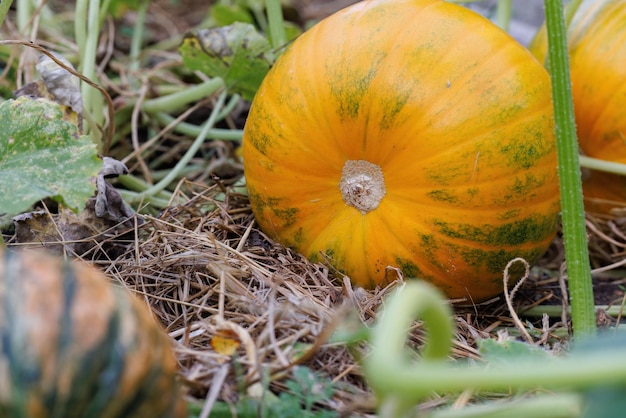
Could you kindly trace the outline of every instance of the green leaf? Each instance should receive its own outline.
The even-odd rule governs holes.
[[[273,61],[270,44],[264,36],[258,33],[252,25],[238,22],[228,26],[189,32],[185,37],[179,49],[184,63],[189,69],[201,71],[211,77],[222,77],[229,91],[240,94],[245,100],[251,100],[268,71]]]
[[[216,26],[225,26],[230,25],[236,22],[242,22],[251,24],[255,21],[249,11],[239,5],[234,5],[220,4],[218,3],[213,6],[210,11],[210,15]]]
[[[302,34],[302,29],[297,25],[292,22],[286,21],[284,24],[286,33],[286,37],[288,42],[295,40],[296,38]]]
[[[479,352],[485,360],[493,364],[506,364],[509,362],[521,359],[545,359],[551,356],[547,352],[536,346],[513,340],[497,341],[490,339],[478,341]]]
[[[141,1],[149,1],[147,0],[111,0],[108,6],[108,12],[114,17],[118,18],[122,16],[131,10],[135,10],[139,9]]]
[[[585,405],[583,418],[606,418],[623,416],[626,409],[626,384],[623,383],[619,386],[595,386],[583,392]],[[584,338],[580,340],[576,340],[571,351],[572,355],[578,355],[582,358],[602,357],[604,352],[617,351],[622,351],[626,352],[626,335],[622,334],[613,334],[614,330],[600,332],[592,338]]]
[[[91,180],[97,175],[102,163],[97,156],[95,144],[86,136],[80,136],[75,122],[76,114],[65,107],[46,99],[31,99],[24,96],[14,100],[9,100],[0,104],[0,197],[0,225],[9,223],[12,216],[28,210],[33,204],[45,198],[52,198],[75,210],[83,206],[94,193],[96,183]]]

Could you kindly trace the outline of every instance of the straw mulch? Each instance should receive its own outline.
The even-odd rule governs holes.
[[[212,140],[198,156],[208,168],[192,182],[184,180],[178,186],[170,205],[157,216],[143,215],[144,224],[122,230],[100,243],[82,257],[96,264],[119,284],[125,286],[145,301],[173,339],[186,395],[206,403],[208,411],[215,400],[237,403],[243,393],[258,395],[260,390],[282,391],[295,366],[304,365],[336,382],[334,396],[323,407],[339,411],[346,416],[366,416],[375,412],[375,400],[362,375],[358,359],[367,354],[369,347],[363,342],[348,346],[334,340],[335,336],[372,324],[385,298],[399,282],[385,288],[368,291],[351,286],[349,279],[337,274],[327,265],[315,264],[266,237],[257,227],[245,196],[211,178],[217,176],[223,180],[241,177],[237,164],[225,164],[236,160],[232,145]],[[562,240],[558,236],[550,249],[514,296],[510,307],[501,296],[480,305],[460,304],[455,305],[456,336],[451,357],[457,359],[480,359],[476,341],[486,338],[520,338],[549,350],[559,350],[568,340],[567,303]],[[623,218],[587,217],[597,303],[621,306],[624,299],[622,262],[626,245]],[[207,2],[193,1],[194,7],[173,6],[168,2],[151,2],[155,41],[179,37],[201,17]],[[159,169],[169,168],[179,160],[189,143],[178,134],[164,135],[160,132],[153,138],[161,138],[147,150],[129,149],[130,139],[111,150],[114,157],[128,160],[130,154],[160,161]],[[101,48],[109,56],[124,56],[127,38],[111,29]],[[116,85],[102,73],[102,83],[123,103],[126,98],[137,98],[139,93],[125,90],[128,86]],[[426,338],[420,323],[416,322],[408,332],[408,344],[418,350]],[[517,313],[539,304],[555,307],[557,314],[549,317],[535,314],[518,318]],[[167,67],[165,52],[146,50],[146,57],[157,57],[162,69],[180,67],[176,53]],[[460,406],[472,398],[451,396],[434,398],[424,407],[453,402]],[[139,133],[160,130],[153,120],[145,120],[144,125],[131,127],[141,140],[153,143]],[[122,81],[137,75],[117,63],[107,67],[111,73],[119,72]],[[158,77],[146,71],[146,85],[170,78],[178,82],[174,73]],[[599,314],[601,326],[611,326],[621,319]],[[235,353],[227,353],[215,342],[235,342]],[[144,173],[134,157],[128,166],[137,177]],[[196,111],[193,117],[202,123],[211,108]],[[241,117],[233,117],[223,127],[241,127]],[[304,0],[298,3],[311,7],[334,3]],[[311,17],[331,13],[319,8],[309,10]],[[132,24],[132,13],[122,18],[122,23]],[[227,176],[218,171],[225,167],[230,171]],[[212,160],[204,161],[207,155],[217,156]],[[115,253],[106,250],[115,247]]]
[[[331,337],[343,330],[372,324],[384,298],[397,284],[371,291],[352,287],[348,278],[342,277],[325,265],[311,263],[302,256],[269,239],[257,228],[245,195],[238,194],[219,184],[208,186],[183,181],[176,193],[179,201],[155,217],[145,216],[145,223],[134,230],[126,252],[115,259],[99,263],[106,272],[146,301],[174,341],[187,395],[200,400],[237,402],[244,386],[251,395],[261,388],[279,392],[285,390],[284,383],[296,365],[305,365],[335,381],[335,395],[326,407],[351,416],[364,416],[374,411],[375,401],[361,373],[358,359],[367,354],[368,346],[363,342],[352,347],[331,341]],[[516,310],[543,303],[567,308],[564,275],[559,273],[563,260],[562,242],[559,237],[513,299],[512,311],[501,296],[480,305],[457,304],[455,309],[457,330],[452,357],[459,359],[479,359],[476,341],[486,338],[521,338],[549,350],[558,350],[569,341],[566,317],[529,317],[517,319]],[[616,236],[616,221],[588,218],[593,262],[605,266],[623,256],[625,238]],[[596,273],[598,296],[606,303],[621,303],[623,292],[614,293],[622,281],[610,275],[612,268]],[[420,322],[409,331],[408,344],[419,350],[425,337]],[[223,353],[213,342],[220,337],[237,343],[238,347],[232,355]],[[455,400],[447,398],[435,398],[432,405]],[[604,317],[608,327],[616,320]]]

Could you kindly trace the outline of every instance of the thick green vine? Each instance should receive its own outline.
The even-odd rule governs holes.
[[[552,84],[556,130],[562,214],[563,237],[569,282],[570,301],[572,308],[572,321],[575,338],[593,334],[595,330],[595,321],[594,302],[585,225],[580,165],[571,90],[566,32],[562,4],[560,0],[545,0],[549,59]]]

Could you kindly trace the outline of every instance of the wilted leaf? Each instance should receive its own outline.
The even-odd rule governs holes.
[[[59,204],[58,213],[53,214],[46,211],[39,211],[23,213],[13,218],[15,229],[15,239],[17,243],[39,243],[44,246],[50,251],[62,254],[68,252],[80,256],[98,246],[111,255],[125,247],[114,240],[110,240],[111,235],[120,238],[136,224],[141,225],[144,221],[141,216],[135,217],[133,211],[123,200],[119,192],[104,179],[117,177],[122,174],[127,174],[128,170],[124,164],[110,157],[103,157],[104,163],[95,180],[96,186],[96,194],[88,199],[82,211],[75,213]]]
[[[45,99],[30,99],[26,97],[21,97],[15,100],[9,100],[0,104],[0,197],[0,225],[8,223],[14,215],[26,211],[35,203],[46,198],[52,198],[75,210],[82,207],[93,194],[95,187],[94,179],[103,163],[97,157],[96,148],[88,136],[79,136],[76,121],[76,114],[66,107]]]
[[[179,49],[185,65],[192,70],[198,70],[212,77],[222,77],[230,91],[240,94],[244,99],[251,100],[269,69],[273,60],[268,40],[256,31],[253,25],[237,22],[227,26],[190,32],[185,37]]]
[[[82,119],[83,107],[82,98],[80,88],[80,80],[64,68],[63,68],[46,55],[42,54],[39,58],[36,68],[42,77],[44,83],[48,91],[59,104],[71,107],[78,115]],[[66,66],[73,69],[72,65],[67,59],[55,53],[55,57]]]
[[[212,347],[215,352],[221,355],[227,356],[231,356],[234,354],[241,344],[237,335],[234,331],[226,329],[219,329],[216,333],[211,339],[210,343]]]
[[[20,88],[12,93],[15,98],[25,96],[31,99],[44,98],[51,100],[54,100],[54,98],[47,88],[43,80],[35,80],[35,81],[25,84]]]

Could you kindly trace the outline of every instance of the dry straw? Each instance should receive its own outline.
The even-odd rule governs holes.
[[[372,412],[374,402],[360,371],[358,358],[367,355],[368,345],[360,343],[350,349],[329,339],[336,331],[372,324],[377,310],[394,284],[386,288],[369,291],[352,287],[349,280],[321,264],[315,264],[274,242],[257,229],[245,196],[226,190],[222,187],[184,183],[173,200],[185,201],[180,205],[174,204],[157,217],[146,217],[146,222],[135,231],[135,239],[123,255],[104,264],[105,271],[146,301],[174,341],[188,395],[196,398],[237,402],[243,385],[249,395],[257,395],[265,389],[281,392],[293,366],[303,364],[326,375],[336,383],[338,389],[329,407],[354,415]],[[522,334],[530,341],[549,349],[559,348],[568,326],[559,317],[525,318],[516,322],[502,297],[481,305],[457,306],[456,311],[457,332],[452,357],[459,359],[480,359],[475,342],[484,338],[513,338]],[[514,309],[548,303],[564,310],[568,308],[561,297],[565,275],[551,274],[562,266],[562,250],[558,238],[540,265],[532,269],[527,283],[518,291],[510,306]],[[602,257],[613,259],[625,247],[613,231],[616,222],[589,218],[590,228],[596,262],[608,264]],[[211,346],[212,337],[226,334],[241,344],[232,357],[221,354]],[[418,350],[424,339],[420,322],[409,331],[408,343]],[[451,400],[435,397],[431,405]]]

